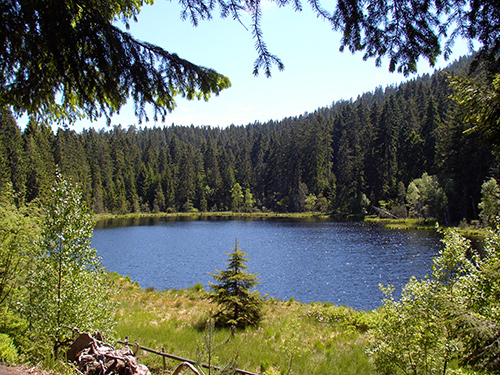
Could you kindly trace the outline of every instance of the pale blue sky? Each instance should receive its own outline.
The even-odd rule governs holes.
[[[263,72],[257,77],[252,75],[254,61],[256,57],[252,35],[243,25],[230,19],[221,19],[216,11],[211,21],[202,21],[198,27],[193,27],[190,22],[180,20],[180,6],[175,2],[157,0],[153,6],[144,6],[137,23],[132,23],[130,31],[136,38],[156,44],[196,64],[212,68],[230,78],[233,87],[222,91],[219,96],[213,96],[208,102],[177,99],[177,107],[166,119],[165,123],[144,122],[141,126],[190,125],[226,126],[231,124],[242,125],[259,121],[277,120],[313,111],[320,107],[329,106],[332,102],[356,97],[364,92],[373,91],[376,87],[399,83],[416,76],[405,77],[401,74],[388,72],[388,65],[377,68],[374,59],[363,61],[361,53],[339,52],[340,34],[332,31],[329,24],[317,18],[310,10],[308,4],[304,4],[304,11],[295,13],[291,7],[279,8],[270,2],[264,5],[262,27],[268,49],[285,63],[285,71],[273,70],[272,78],[266,78]],[[139,123],[133,113],[133,105],[127,105],[120,114],[113,117],[112,124],[126,126]],[[92,126],[96,128],[105,127],[105,119],[92,123],[83,120],[74,126],[77,131]],[[457,44],[452,60],[469,52],[464,44]],[[434,71],[424,59],[419,65],[419,74]],[[444,67],[449,63],[440,58],[437,67]]]

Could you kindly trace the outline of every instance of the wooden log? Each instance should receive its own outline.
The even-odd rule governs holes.
[[[153,349],[141,346],[136,342],[137,347],[145,351],[165,357],[180,361],[181,362],[185,362],[193,365],[198,363],[196,361],[178,356],[160,351]],[[240,369],[235,369],[235,372],[245,375],[261,375],[259,374]],[[217,370],[221,370],[222,368],[218,366],[210,366],[207,364],[201,364],[199,365],[205,368],[212,368]],[[129,346],[128,337],[126,341],[120,340],[116,341],[119,343]]]
[[[82,333],[84,334],[80,334],[70,347],[67,353],[67,359],[72,362],[74,362],[77,358],[80,352],[91,345],[94,341],[93,337],[90,334],[86,333]]]

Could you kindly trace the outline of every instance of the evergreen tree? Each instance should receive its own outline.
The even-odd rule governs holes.
[[[473,126],[471,130],[479,132],[484,135],[485,140],[490,144],[492,144],[499,153],[500,149],[500,132],[498,123],[500,116],[500,74],[498,73],[492,76],[491,82],[483,77],[483,79],[466,77],[454,76],[449,80],[454,90],[453,99],[459,103],[464,109],[464,120],[472,122]]]
[[[195,189],[195,204],[198,209],[202,211],[207,211],[206,191],[205,187],[207,186],[207,180],[204,168],[204,164],[202,152],[196,149],[194,157]]]
[[[66,128],[59,128],[56,134],[55,145],[55,153],[54,157],[56,165],[58,166],[65,177],[72,180],[80,186],[83,195],[83,199],[87,202],[92,202],[91,196],[92,194],[91,171],[83,146],[81,142],[82,138],[73,130]]]
[[[108,118],[119,111],[130,96],[134,100],[137,118],[149,120],[144,107],[151,105],[154,109],[154,118],[163,117],[175,107],[175,95],[181,95],[189,99],[206,99],[230,86],[229,79],[211,69],[195,65],[157,46],[134,39],[128,32],[115,25],[115,21],[122,20],[128,29],[130,19],[135,19],[144,2],[114,1],[107,2],[74,0],[54,1],[49,8],[42,4],[16,0],[0,5],[0,34],[1,46],[0,75],[0,106],[13,106],[17,111],[49,117],[55,120],[66,118],[71,121],[84,117],[95,119],[103,115]]]
[[[256,275],[247,273],[246,269],[248,268],[244,263],[248,261],[244,257],[247,253],[241,251],[236,238],[234,247],[232,253],[228,253],[229,259],[226,271],[220,271],[216,274],[210,274],[216,281],[210,285],[214,292],[211,296],[211,300],[218,304],[219,310],[215,316],[216,322],[221,325],[235,326],[241,328],[250,325],[257,325],[260,321],[262,317],[262,298],[257,290],[251,291],[258,283]]]
[[[53,149],[53,132],[47,124],[39,124],[32,119],[28,123],[24,132],[24,139],[27,162],[27,176],[26,187],[27,193],[26,200],[29,202],[38,197],[42,197],[47,194],[54,182],[55,169],[55,165]]]
[[[461,116],[460,108],[458,106],[450,114],[451,116],[443,125],[438,138],[437,149],[438,163],[438,175],[443,183],[443,187],[448,198],[451,217],[456,221],[465,218],[469,220],[478,220],[476,211],[477,205],[481,198],[481,187],[487,176],[496,175],[495,169],[499,166],[490,148],[482,146],[481,134],[477,132],[467,132],[467,124],[460,120]]]
[[[217,148],[213,141],[208,141],[204,155],[205,169],[207,180],[207,184],[205,188],[206,194],[207,203],[207,207],[211,210],[215,206],[220,206],[220,202],[218,198],[223,188],[222,185],[222,177],[220,172],[219,163],[217,155]]]
[[[398,159],[398,163],[400,180],[406,187],[415,176],[420,176],[425,170],[424,166],[425,160],[423,149],[424,145],[424,141],[422,138],[419,116],[419,112],[414,95],[404,99],[403,120],[401,127],[399,136]]]
[[[386,199],[391,199],[395,197],[397,192],[398,163],[397,154],[399,131],[398,126],[401,122],[401,115],[398,101],[392,94],[384,104],[380,117],[374,153],[377,161],[377,166],[378,182],[376,188],[376,193],[377,201],[383,197]]]
[[[24,204],[26,192],[26,166],[24,149],[21,131],[10,111],[0,108],[0,142],[2,146],[0,150],[2,153],[1,158],[4,165],[4,172],[14,191],[16,204],[19,205]]]
[[[180,153],[179,158],[180,156],[178,167],[177,169],[178,173],[176,177],[176,181],[177,185],[176,188],[177,206],[182,207],[183,204],[188,201],[193,202],[195,197],[196,179],[194,153],[194,147],[190,144],[185,144]]]
[[[162,183],[162,189],[164,193],[165,199],[165,205],[166,209],[172,210],[175,206],[175,191],[174,184],[175,182],[173,176],[173,171],[172,173],[173,168],[168,150],[164,150],[163,155],[165,155],[165,168],[161,183]]]
[[[113,174],[112,178],[113,184],[113,188],[109,193],[109,208],[112,213],[128,213],[129,207],[127,200],[127,196],[126,187],[124,179],[127,174],[127,164],[125,152],[125,146],[123,141],[119,136],[121,130],[115,127],[113,131],[110,146],[110,151],[113,164]]]
[[[98,165],[96,161],[94,160],[91,166],[92,190],[92,200],[90,203],[91,210],[95,213],[101,213],[105,212],[104,201],[103,196],[104,196],[102,183]]]
[[[147,211],[151,210],[156,186],[154,186],[154,182],[153,171],[149,166],[149,164],[147,168],[145,163],[141,162],[137,169],[136,176],[137,193],[141,198],[143,204],[141,208],[142,211]]]
[[[424,160],[423,170],[431,174],[435,174],[435,165],[436,143],[437,133],[441,126],[441,121],[436,103],[433,96],[431,95],[427,104],[427,108],[421,131],[421,136],[423,140],[423,147],[422,151]]]
[[[261,182],[263,186],[262,201],[263,206],[273,210],[280,209],[278,203],[283,198],[284,194],[283,182],[284,178],[282,171],[285,157],[282,151],[282,143],[283,141],[277,133],[278,132],[273,132],[270,138],[269,145],[263,159],[264,169]]]
[[[164,212],[166,208],[165,201],[165,197],[160,183],[158,183],[156,188],[155,190],[155,194],[153,204],[153,212]]]
[[[92,208],[95,213],[108,212],[112,212],[113,193],[115,189],[113,178],[114,161],[112,160],[110,146],[109,133],[105,133],[104,130],[97,132],[93,129],[91,129],[82,133],[84,146],[86,151],[90,166],[93,180],[92,189]]]
[[[267,137],[264,137],[262,129],[262,126],[258,127],[256,126],[252,147],[250,154],[252,165],[254,179],[251,182],[256,199],[257,203],[263,201],[264,197],[264,186],[258,183],[263,180],[263,176],[265,172],[265,167],[264,160],[265,150],[267,147]]]
[[[303,161],[302,169],[304,172],[304,179],[309,188],[310,192],[317,195],[325,192],[329,184],[331,173],[331,155],[330,148],[331,140],[330,127],[326,119],[321,114],[313,114],[311,122],[305,121],[301,124],[303,141],[301,141],[304,152],[302,153]],[[358,129],[351,129],[354,131]]]
[[[219,155],[219,164],[221,176],[221,181],[222,183],[218,201],[220,202],[219,207],[220,210],[225,210],[230,209],[232,203],[231,190],[235,183],[235,178],[234,174],[235,162],[234,156],[231,150],[227,151],[223,147]]]

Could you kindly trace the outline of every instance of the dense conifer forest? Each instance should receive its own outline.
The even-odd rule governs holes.
[[[22,132],[11,113],[3,113],[0,120],[0,184],[11,181],[18,203],[28,202],[45,195],[53,184],[57,165],[64,175],[80,185],[85,198],[95,213],[107,213],[201,211],[255,211],[301,212],[305,210],[344,213],[371,213],[374,207],[380,207],[400,217],[408,215],[407,192],[410,183],[425,173],[436,178],[446,197],[446,208],[435,215],[441,220],[452,222],[477,219],[477,205],[481,198],[481,186],[488,177],[498,177],[497,160],[489,147],[482,144],[479,133],[464,132],[468,127],[458,106],[450,97],[452,91],[447,81],[446,72],[459,73],[467,71],[470,59],[464,58],[451,65],[448,69],[419,77],[397,86],[376,89],[353,100],[335,102],[329,107],[279,121],[221,128],[185,126],[146,127],[142,128],[115,126],[100,130],[91,129],[78,133],[68,127],[60,128],[54,133],[48,125],[31,121]]]

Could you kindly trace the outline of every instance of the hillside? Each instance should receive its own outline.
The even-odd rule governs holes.
[[[381,207],[400,217],[407,216],[406,192],[410,183],[425,173],[436,177],[446,196],[446,206],[439,213],[439,219],[448,223],[476,219],[481,186],[487,177],[496,177],[498,164],[490,149],[483,145],[479,135],[464,133],[468,126],[462,120],[460,109],[450,98],[451,91],[444,71],[438,71],[431,75],[424,75],[397,86],[377,89],[359,96],[356,100],[335,102],[329,107],[276,122],[258,123],[224,128],[173,126],[146,128],[116,126],[102,130],[86,130],[79,134],[67,127],[52,132],[47,124],[31,122],[22,133],[11,114],[2,114],[0,133],[0,154],[3,182],[11,181],[19,201],[30,201],[45,194],[52,183],[56,165],[79,185],[95,213],[166,212],[193,211],[262,211],[291,212],[313,211],[351,213],[371,212],[372,206]],[[446,72],[457,73],[465,71],[471,60],[464,58],[447,67]]]

